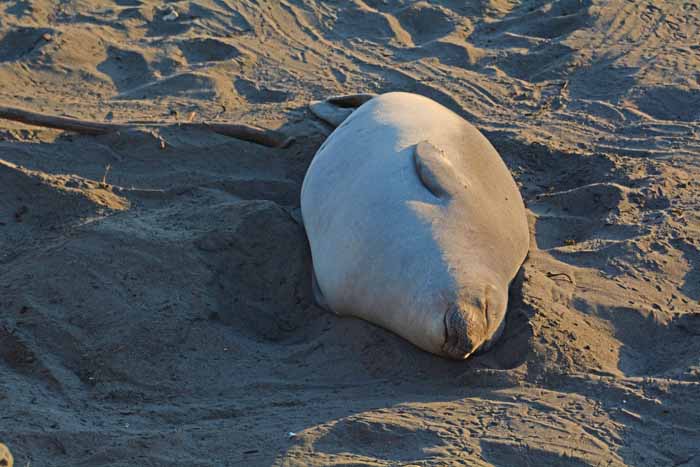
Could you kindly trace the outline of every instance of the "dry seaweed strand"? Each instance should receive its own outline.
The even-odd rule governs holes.
[[[570,275],[567,273],[559,272],[561,273],[547,272],[546,277],[553,279],[553,278],[560,277],[567,279],[570,283],[574,284],[574,282]]]
[[[157,127],[162,128],[173,127],[206,130],[226,136],[255,143],[274,148],[282,148],[290,145],[294,138],[277,131],[265,129],[245,124],[218,122],[169,122],[165,121],[125,122],[101,122],[43,114],[13,107],[0,107],[0,118],[25,123],[36,126],[47,127],[91,135],[100,135],[125,131],[139,127]]]

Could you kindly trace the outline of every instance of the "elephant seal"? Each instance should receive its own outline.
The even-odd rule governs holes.
[[[479,349],[488,349],[503,331],[509,285],[527,255],[530,235],[523,202],[513,178],[495,149],[476,128],[452,111],[424,96],[394,91],[367,100],[339,125],[320,147],[306,173],[301,192],[301,214],[311,249],[316,302],[337,314],[359,317],[396,333],[428,352],[455,359],[465,359]]]

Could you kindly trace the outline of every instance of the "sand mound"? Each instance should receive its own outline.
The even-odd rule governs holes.
[[[454,31],[456,21],[452,19],[453,14],[449,9],[433,5],[427,2],[416,2],[404,8],[397,12],[396,17],[404,28],[411,36],[413,43],[420,44],[444,37]]]
[[[0,441],[8,445],[18,465],[75,466],[342,465],[636,465],[693,465],[698,461],[700,317],[700,177],[698,46],[700,11],[693,2],[562,1],[259,1],[13,1],[0,2],[0,92],[3,104],[86,118],[143,120],[201,118],[240,121],[287,132],[298,140],[290,149],[270,149],[204,132],[168,130],[157,136],[146,131],[98,137],[79,136],[0,121]],[[493,350],[462,363],[435,358],[376,326],[326,313],[311,304],[309,251],[297,214],[303,173],[330,130],[306,112],[308,102],[339,93],[414,91],[437,100],[476,124],[492,141],[515,176],[527,205],[532,236],[530,256],[512,287],[506,333]]]

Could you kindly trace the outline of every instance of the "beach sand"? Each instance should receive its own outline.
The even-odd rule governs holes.
[[[282,131],[296,139],[291,146],[277,150],[203,131],[137,129],[123,133],[90,137],[0,119],[0,440],[12,450],[16,466],[498,466],[700,466],[700,8],[695,1],[560,1],[198,0],[163,2],[147,0],[9,0],[0,2],[0,105],[101,121],[145,120],[242,122]],[[331,128],[309,114],[307,103],[333,95],[398,90],[428,95],[471,121],[492,141],[513,173],[527,205],[532,237],[530,254],[512,287],[506,332],[494,350],[461,363],[438,358],[371,324],[322,312],[311,303],[310,254],[298,215],[300,188],[306,168]]]

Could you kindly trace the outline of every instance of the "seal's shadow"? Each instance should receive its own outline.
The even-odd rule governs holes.
[[[470,364],[477,368],[489,368],[503,370],[514,369],[525,363],[529,352],[533,331],[529,321],[530,315],[523,299],[524,270],[522,266],[516,277],[511,284],[509,290],[509,302],[504,331],[501,337],[492,348],[487,351],[479,353],[472,358]]]

